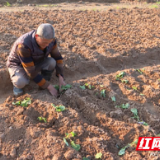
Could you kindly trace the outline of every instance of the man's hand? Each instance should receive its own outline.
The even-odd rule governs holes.
[[[52,95],[56,97],[57,99],[58,94],[57,90],[53,87],[54,86],[50,84],[47,89],[48,89],[51,94]]]
[[[61,93],[61,87],[62,85],[66,85],[66,84],[63,77],[60,75],[59,76],[59,90]]]

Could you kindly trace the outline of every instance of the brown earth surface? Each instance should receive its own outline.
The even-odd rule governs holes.
[[[159,66],[160,50],[160,9],[142,9],[137,7],[130,9],[110,9],[103,11],[54,10],[42,10],[35,8],[29,10],[26,6],[26,10],[13,12],[0,12],[0,96],[0,160],[81,160],[86,157],[91,160],[95,160],[96,153],[102,152],[102,160],[142,160],[159,160],[159,152],[143,151],[136,152],[135,145],[126,149],[126,153],[122,156],[117,155],[120,149],[142,136],[152,137],[160,133],[160,103],[159,99],[160,93],[159,89],[160,79],[160,64]],[[51,23],[55,28],[59,48],[64,58],[64,69],[66,82],[72,85],[72,88],[68,90],[57,99],[52,97],[46,90],[38,90],[38,88],[32,81],[25,89],[25,94],[17,98],[13,96],[11,82],[5,64],[10,49],[14,41],[21,35],[37,27],[40,23]],[[65,133],[69,133],[72,131],[76,132],[76,137],[70,138],[82,147],[79,151],[74,150],[71,146],[68,147],[63,140]],[[15,106],[12,102],[20,101],[29,96],[33,102],[27,107]],[[145,121],[149,126],[139,124],[137,119],[133,119],[132,107],[138,110],[139,121]],[[62,112],[57,112],[51,104],[59,105],[63,105],[68,109]],[[80,87],[86,83],[95,87],[82,90]],[[48,123],[40,123],[37,118],[40,116],[45,117]],[[121,72],[125,72],[125,76],[119,80],[114,77]],[[115,107],[129,102],[129,108],[124,109],[120,107]],[[53,75],[51,82],[55,85],[58,84],[57,78]],[[100,95],[105,89],[105,96]]]

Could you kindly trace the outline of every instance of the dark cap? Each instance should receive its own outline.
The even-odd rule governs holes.
[[[55,38],[55,33],[54,29],[52,25],[48,23],[43,23],[45,24],[41,24],[38,28],[36,34],[43,38],[47,39],[51,39]]]

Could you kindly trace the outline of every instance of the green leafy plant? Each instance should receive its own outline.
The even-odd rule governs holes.
[[[65,91],[71,88],[72,86],[69,84],[68,84],[64,86],[61,86],[61,92],[64,91]],[[59,85],[54,85],[54,88],[58,90],[59,92],[60,87],[59,89]]]
[[[24,99],[21,103],[21,106],[26,107],[30,104],[31,104],[31,99],[29,98]]]
[[[114,107],[118,108],[122,108],[125,109],[129,108],[130,104],[129,106],[129,103],[125,103],[127,104],[123,104],[118,106],[118,105]]]
[[[137,70],[140,74],[144,74],[143,73],[140,69],[136,69],[136,72]]]
[[[69,144],[66,139],[67,138],[63,138],[64,143],[68,146],[69,146]]]
[[[118,156],[119,154],[120,156],[125,154],[125,150],[129,147],[130,147],[138,143],[138,139],[136,139],[136,140],[124,147],[118,152]]]
[[[116,99],[114,95],[112,98],[111,96],[111,100],[114,102],[116,102]]]
[[[86,88],[85,85],[79,87],[83,90],[87,89]]]
[[[68,138],[71,144],[71,147],[78,151],[79,151],[81,147],[80,146],[79,144],[74,144],[76,143],[72,140],[71,139],[71,138],[76,136],[76,133],[75,132],[71,132],[69,133],[65,133],[66,135],[67,136],[63,138],[64,143],[68,146],[69,146],[69,144],[67,140]]]
[[[80,146],[79,144],[75,144],[74,140],[73,142],[72,140],[71,143],[72,148],[73,148],[78,151],[79,151],[81,147]]]
[[[106,96],[106,92],[105,94],[106,90],[104,88],[103,91],[102,89],[100,93],[101,95],[101,96],[105,98]]]
[[[12,6],[11,5],[7,0],[6,5],[8,7]]]
[[[147,126],[148,126],[148,123],[144,122],[145,121],[141,121],[137,123]]]
[[[75,137],[76,135],[76,133],[72,131],[73,132],[67,133],[66,134],[66,138],[65,136],[66,140],[68,138]]]
[[[120,73],[116,75],[116,80],[119,80],[124,77],[126,73],[124,72],[120,72]]]
[[[12,102],[13,106],[14,105],[25,107],[28,107],[29,104],[31,104],[31,99],[29,97],[27,98],[22,101]]]
[[[13,105],[21,105],[21,101],[16,101],[18,102],[12,102]]]
[[[97,159],[103,158],[102,157],[102,153],[100,152],[96,154],[95,157]]]
[[[101,88],[105,87],[103,86],[105,85],[100,85]]]
[[[136,108],[132,108],[131,111],[134,115],[134,117],[131,117],[137,119],[139,122],[139,119],[138,112]]]
[[[132,89],[137,91],[138,90],[136,86],[132,86]]]
[[[37,119],[41,122],[43,122],[47,123],[47,122],[46,118],[42,117],[38,117]]]
[[[61,112],[65,110],[66,110],[65,106],[62,105],[56,106],[53,104],[52,103],[53,108],[54,106],[57,112]]]
[[[121,80],[121,82],[126,84],[130,82],[127,80]]]
[[[83,85],[89,89],[93,89],[95,87],[93,85],[86,83]]]

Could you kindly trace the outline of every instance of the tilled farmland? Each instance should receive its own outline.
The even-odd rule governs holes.
[[[160,95],[160,67],[159,63],[160,57],[160,9],[141,9],[136,7],[131,9],[110,9],[103,12],[99,11],[55,10],[43,10],[37,9],[12,12],[0,12],[0,85],[0,97],[7,95],[5,102],[0,104],[0,160],[80,160],[85,159],[95,160],[96,153],[102,153],[101,160],[138,160],[143,159],[154,160],[159,159],[159,152],[143,151],[136,151],[136,145],[132,145],[128,147],[123,155],[118,155],[120,150],[124,147],[134,142],[141,136],[156,137],[160,132],[160,103],[159,99]],[[38,86],[31,81],[29,85],[25,87],[25,94],[17,98],[13,96],[12,87],[5,64],[7,58],[11,47],[13,43],[18,37],[27,32],[37,28],[42,23],[51,23],[55,28],[59,49],[64,59],[64,76],[67,83],[71,85],[71,88],[67,90],[57,98],[52,97],[46,90],[39,90]],[[13,104],[18,101],[22,101],[27,98],[31,98],[31,103],[26,107]],[[55,85],[58,85],[57,77],[53,74],[51,82]],[[66,106],[64,111],[58,112],[55,106]],[[44,123],[39,121],[38,117],[45,117]],[[71,143],[73,141],[78,149],[76,150]],[[138,111],[135,115],[133,111]]]

